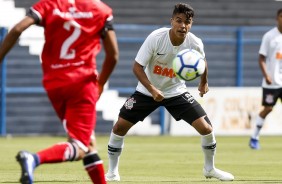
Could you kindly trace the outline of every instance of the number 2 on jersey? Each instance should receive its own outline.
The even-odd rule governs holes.
[[[63,42],[60,53],[60,58],[63,59],[71,59],[75,58],[75,51],[74,49],[70,49],[70,46],[77,40],[81,33],[80,25],[77,22],[73,21],[68,21],[64,23],[63,27],[68,31],[70,31],[72,26],[73,28],[74,26],[74,30],[70,36]]]

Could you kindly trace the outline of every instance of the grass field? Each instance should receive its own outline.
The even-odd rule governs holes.
[[[127,136],[125,140],[125,147],[121,159],[120,166],[121,184],[179,184],[192,183],[199,184],[203,183],[208,184],[217,183],[221,182],[214,179],[205,179],[202,174],[203,160],[203,156],[200,145],[200,137],[196,136],[190,137],[173,137],[165,136],[147,137]],[[236,137],[217,137],[217,143],[216,166],[221,169],[231,172],[236,177],[232,183],[238,184],[245,183],[251,184],[274,183],[282,183],[282,137],[276,136],[273,137],[269,136],[261,137],[261,143],[262,149],[258,151],[250,150],[248,146],[249,137]],[[34,152],[60,141],[65,141],[64,137],[11,137],[7,138],[0,138],[1,151],[0,152],[0,183],[17,183],[20,175],[20,168],[15,159],[15,156],[18,151],[24,149]],[[35,170],[35,183],[38,184],[61,184],[68,183],[91,184],[81,162],[68,163],[42,165]],[[108,136],[98,136],[97,138],[99,153],[104,162],[106,171],[108,162],[107,157],[107,148]]]

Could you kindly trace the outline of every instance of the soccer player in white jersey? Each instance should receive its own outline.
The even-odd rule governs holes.
[[[256,126],[252,136],[249,143],[250,148],[255,149],[260,149],[259,138],[260,131],[264,124],[265,119],[272,110],[278,99],[278,98],[282,99],[282,8],[277,11],[276,21],[277,19],[277,26],[273,28],[264,34],[261,44],[259,52],[259,65],[261,69],[263,76],[262,87],[263,91],[263,95],[262,102],[263,108],[258,115],[256,121]]]
[[[171,20],[171,28],[161,28],[154,31],[147,37],[136,56],[133,68],[133,71],[139,81],[136,90],[126,101],[120,111],[118,119],[112,130],[108,144],[109,167],[106,176],[107,181],[120,181],[120,177],[118,169],[119,160],[124,144],[124,138],[130,128],[140,121],[142,121],[152,112],[160,106],[164,106],[173,117],[177,120],[183,119],[197,130],[202,137],[202,147],[205,163],[204,162],[203,175],[207,178],[214,178],[225,181],[231,181],[235,178],[233,175],[215,168],[214,159],[216,148],[216,141],[212,125],[207,116],[204,110],[188,91],[184,81],[176,77],[172,68],[172,63],[173,59],[179,51],[189,48],[197,50],[205,57],[203,42],[200,39],[190,32],[194,15],[194,11],[192,7],[187,4],[180,3],[175,5]],[[205,72],[201,77],[198,88],[201,97],[208,92],[208,81],[207,77],[208,71],[207,66]]]

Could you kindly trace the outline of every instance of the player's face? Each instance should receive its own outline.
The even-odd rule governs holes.
[[[187,36],[186,35],[190,30],[192,26],[192,22],[193,22],[192,18],[187,19],[187,16],[185,14],[181,13],[179,14],[177,14],[171,19],[172,31],[174,33],[173,35],[177,37],[179,39],[183,39]]]

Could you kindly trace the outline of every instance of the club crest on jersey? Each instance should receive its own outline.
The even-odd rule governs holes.
[[[131,110],[133,107],[134,103],[135,103],[137,102],[133,99],[135,98],[129,98],[125,103],[124,105],[126,109],[127,109]]]

